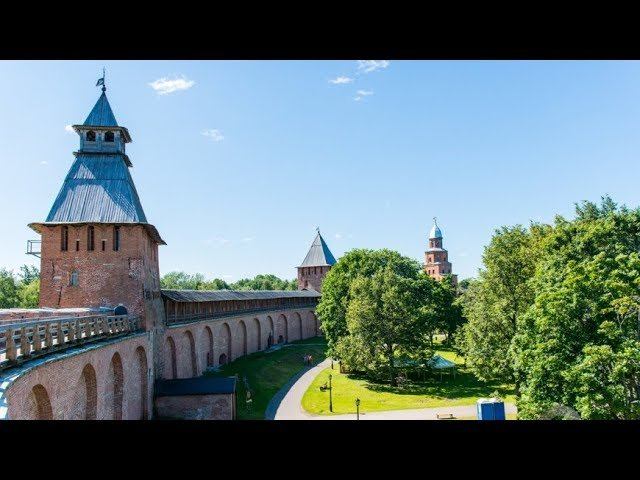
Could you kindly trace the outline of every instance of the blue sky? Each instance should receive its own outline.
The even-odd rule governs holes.
[[[505,224],[551,221],[556,213],[572,216],[574,202],[610,194],[617,201],[635,207],[639,204],[640,102],[640,66],[639,62],[443,61],[380,61],[365,64],[354,61],[136,61],[0,62],[0,163],[2,167],[0,265],[13,269],[38,260],[24,254],[26,241],[38,236],[25,225],[45,218],[73,160],[79,137],[64,126],[83,122],[101,92],[94,86],[104,64],[107,69],[107,94],[119,124],[128,127],[133,139],[127,151],[135,167],[131,171],[149,221],[157,226],[168,245],[160,248],[160,271],[182,270],[230,280],[267,272],[292,279],[319,226],[336,258],[353,247],[390,248],[422,261],[432,217],[437,215],[455,272],[462,278],[476,275],[483,249],[495,228]]]

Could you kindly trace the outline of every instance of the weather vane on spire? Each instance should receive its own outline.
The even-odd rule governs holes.
[[[317,233],[320,234],[320,230],[318,226],[316,228]]]
[[[433,218],[434,224],[437,224],[437,218],[434,216]]]
[[[105,78],[105,69],[103,66],[103,76],[97,80],[96,86],[98,86],[102,85],[102,91],[104,92],[106,91]]]

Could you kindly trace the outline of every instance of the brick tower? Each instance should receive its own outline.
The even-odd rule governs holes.
[[[442,233],[434,216],[434,223],[429,234],[429,247],[425,252],[425,261],[424,270],[428,275],[437,280],[441,280],[446,275],[451,275],[453,279],[454,285],[457,284],[457,275],[452,275],[452,265],[448,260],[448,254],[447,250],[443,248],[443,240]]]
[[[84,123],[72,126],[80,139],[79,149],[45,222],[28,224],[41,235],[41,267],[40,306],[56,308],[75,307],[114,307],[122,303],[129,312],[144,317],[146,329],[150,329],[162,313],[159,277],[158,246],[165,244],[155,227],[148,223],[129,170],[133,166],[125,151],[125,145],[132,141],[128,129],[118,125],[106,96],[106,88],[102,82],[102,93]]]
[[[298,273],[297,279],[299,289],[313,289],[321,293],[322,283],[324,278],[336,261],[320,233],[320,229],[317,229],[317,234],[306,256],[301,265],[297,267]]]

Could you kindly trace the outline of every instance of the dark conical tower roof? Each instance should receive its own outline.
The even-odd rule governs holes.
[[[118,125],[107,98],[105,91],[104,90],[85,121],[83,125],[88,126],[118,127]]]
[[[108,148],[105,143],[94,142],[99,146],[86,147],[75,153],[75,159],[44,223],[31,223],[31,227],[38,231],[41,225],[96,223],[123,224],[141,224],[159,244],[165,244],[155,227],[148,223],[128,167],[132,166],[123,148],[119,149],[116,142],[112,142]],[[93,128],[106,127],[123,132],[123,142],[131,141],[126,128],[118,126],[104,90],[82,126],[74,124],[74,128],[83,139],[83,134]]]
[[[321,266],[330,266],[335,265],[336,261],[319,231],[318,232],[307,254],[300,267]]]
[[[123,159],[113,155],[79,154],[72,165],[59,193],[47,217],[46,222],[69,223],[89,222],[108,223],[148,223],[129,170]]]

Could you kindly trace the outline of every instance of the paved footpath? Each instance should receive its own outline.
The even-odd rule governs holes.
[[[326,415],[313,415],[305,411],[301,404],[302,397],[309,386],[320,372],[331,364],[329,358],[316,366],[308,370],[301,375],[299,374],[274,397],[278,403],[272,407],[276,414],[267,415],[267,419],[284,420],[356,420],[356,414]],[[468,406],[445,407],[360,413],[360,420],[437,420],[437,414],[446,414],[450,413],[457,418],[476,418],[476,405]],[[517,412],[515,405],[508,403],[504,407],[507,414]]]

